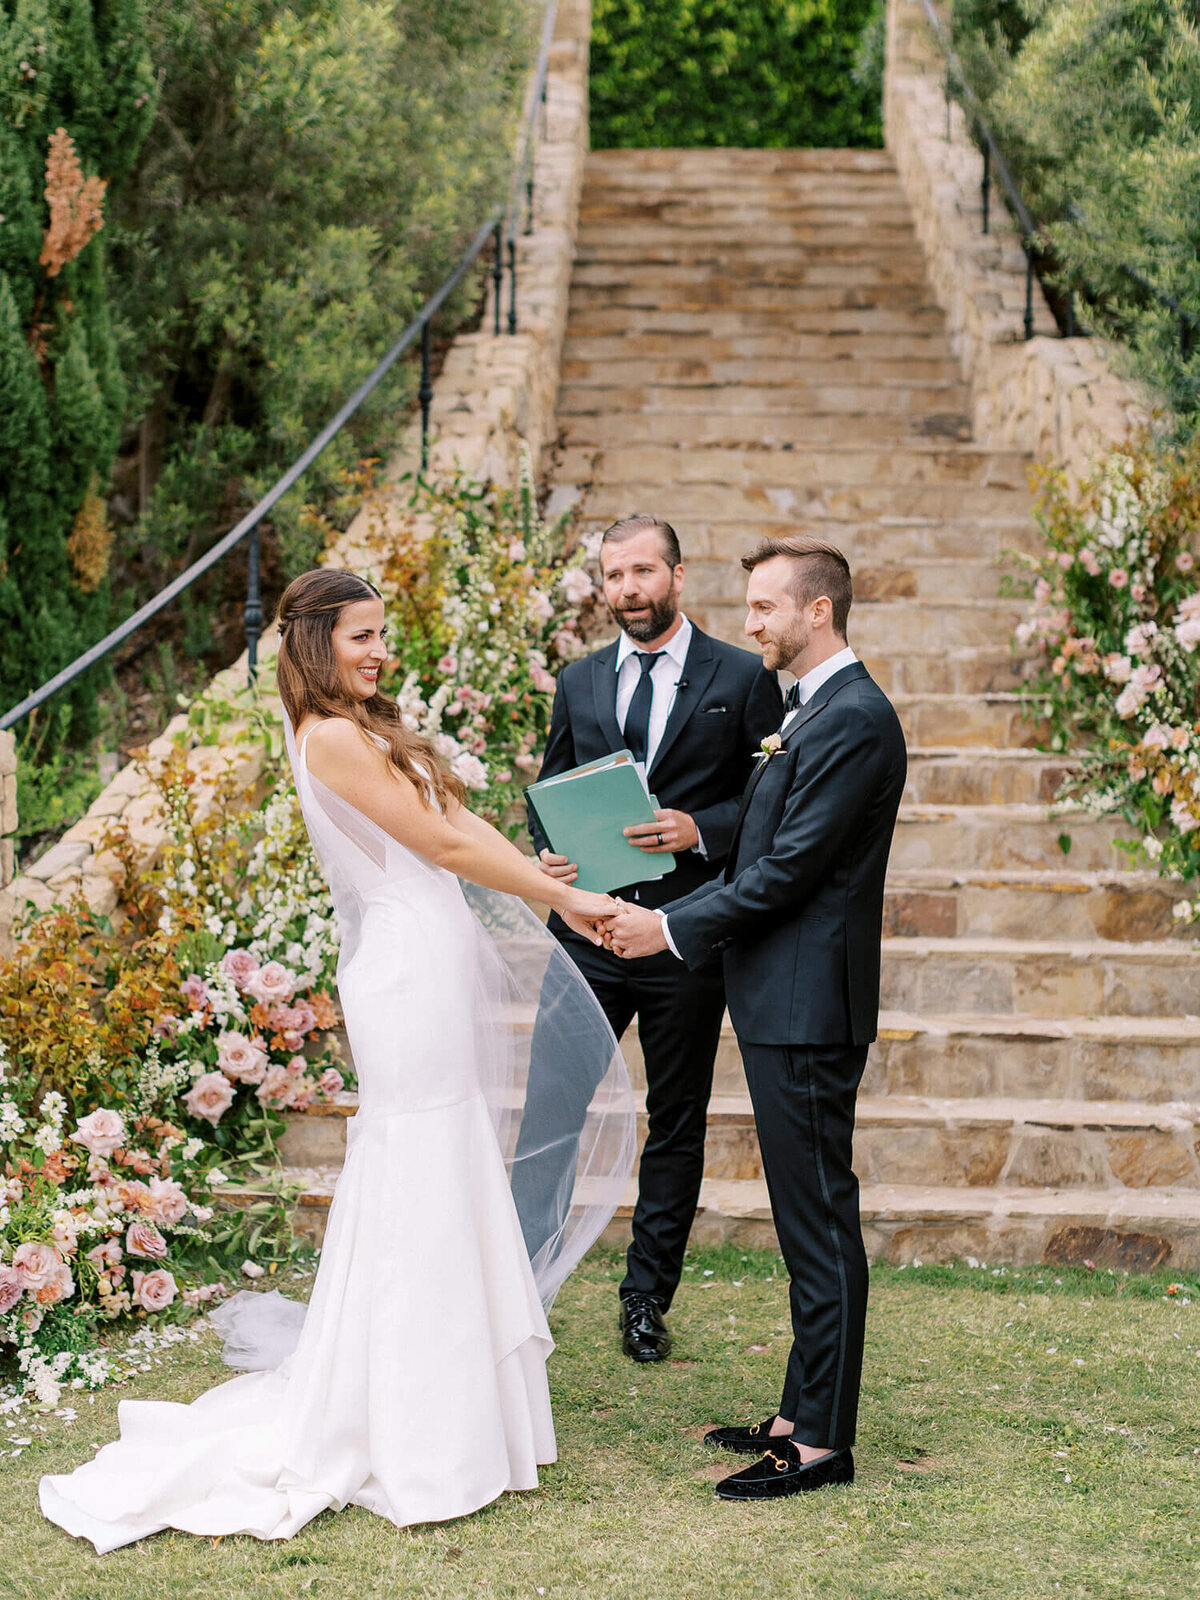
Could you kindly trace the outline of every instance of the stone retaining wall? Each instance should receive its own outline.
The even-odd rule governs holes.
[[[550,58],[544,133],[536,145],[534,229],[518,239],[518,334],[494,336],[491,294],[479,332],[459,336],[447,353],[431,406],[430,475],[456,462],[472,477],[513,482],[523,446],[528,445],[537,468],[554,439],[554,416],[583,172],[588,148],[587,79],[592,0],[561,0]],[[0,954],[10,944],[12,917],[43,910],[80,890],[95,911],[108,915],[116,905],[115,861],[95,846],[116,820],[126,825],[144,863],[152,863],[164,839],[156,795],[141,768],[131,763],[106,787],[85,816],[4,891],[12,862],[11,841],[0,844],[0,866],[9,869],[0,882]],[[262,750],[240,744],[195,747],[188,763],[201,774],[231,759],[249,784],[262,769]],[[369,566],[365,513],[331,546],[324,559],[338,565]],[[0,746],[0,835],[16,827],[12,740]],[[419,423],[408,422],[388,471],[396,477],[419,462]],[[230,700],[246,687],[245,657],[214,679],[206,695]],[[161,759],[187,731],[187,719],[180,715],[149,748],[151,759]],[[275,645],[269,633],[259,648],[268,660]],[[503,310],[507,313],[507,276]]]
[[[1035,337],[1024,340],[1025,262],[1019,236],[997,191],[992,194],[989,235],[982,234],[981,156],[970,139],[960,107],[953,105],[948,139],[942,56],[925,20],[921,0],[889,0],[884,110],[886,142],[901,175],[938,304],[946,311],[952,342],[972,390],[975,438],[989,443],[1029,450],[1041,461],[1063,464],[1073,478],[1084,474],[1091,456],[1119,442],[1148,416],[1147,400],[1111,370],[1102,347],[1095,339],[1059,339],[1050,311],[1035,284]]]

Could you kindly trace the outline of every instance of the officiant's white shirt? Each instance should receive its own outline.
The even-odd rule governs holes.
[[[847,646],[812,669],[797,680],[799,706],[785,717],[779,731],[782,737],[786,737],[789,726],[821,686],[838,672],[857,661],[855,653],[851,647]],[[660,911],[663,921],[663,933],[670,951],[677,959],[681,959],[671,936],[666,914]]]
[[[693,630],[689,620],[680,613],[680,627],[668,643],[661,647],[662,653],[650,670],[652,697],[647,740],[647,758],[643,772],[644,777],[652,766],[682,679]],[[641,675],[639,656],[649,653],[622,631],[620,638],[615,669],[617,673],[616,718],[623,736],[628,712]]]

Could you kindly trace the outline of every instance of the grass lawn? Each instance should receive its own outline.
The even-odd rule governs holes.
[[[546,1596],[548,1600],[736,1600],[746,1597],[908,1597],[1162,1596],[1177,1600],[1200,1594],[1200,1300],[1195,1282],[1167,1297],[1168,1277],[1134,1279],[1039,1268],[1001,1274],[964,1268],[874,1269],[856,1485],[756,1507],[716,1502],[711,1484],[723,1471],[699,1441],[704,1425],[764,1417],[777,1397],[787,1343],[785,1294],[773,1256],[728,1250],[693,1255],[671,1318],[675,1358],[662,1368],[636,1369],[620,1355],[615,1335],[616,1257],[593,1257],[566,1286],[552,1316],[558,1347],[551,1369],[561,1461],[545,1471],[541,1491],[506,1498],[468,1520],[401,1531],[358,1509],[323,1515],[288,1544],[199,1540],[171,1532],[102,1558],[39,1518],[34,1489],[42,1472],[66,1470],[116,1433],[116,1404],[123,1394],[189,1400],[221,1374],[212,1334],[125,1389],[82,1399],[76,1424],[56,1423],[16,1460],[0,1461],[0,1595],[57,1600],[152,1600],[161,1596],[233,1597]]]

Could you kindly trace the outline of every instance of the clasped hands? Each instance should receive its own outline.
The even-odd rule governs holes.
[[[579,896],[593,902],[606,902],[604,906],[591,905],[562,911],[563,920],[576,933],[626,959],[651,955],[669,949],[663,928],[664,919],[658,912],[606,896]]]

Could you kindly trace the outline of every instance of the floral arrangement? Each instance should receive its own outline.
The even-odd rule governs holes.
[[[600,602],[589,564],[598,554],[598,534],[569,548],[564,521],[548,522],[539,515],[528,456],[514,490],[481,485],[460,475],[436,487],[417,485],[410,519],[398,530],[392,517],[386,531],[386,550],[374,575],[386,598],[396,654],[383,681],[413,728],[427,735],[471,793],[473,806],[514,831],[523,825],[522,790],[535,778],[548,729],[557,669],[586,651],[585,634]]]
[[[1135,858],[1154,861],[1164,874],[1187,880],[1200,876],[1200,588],[1194,545],[1200,525],[1200,443],[1168,447],[1144,435],[1102,459],[1087,482],[1074,494],[1058,473],[1042,477],[1037,514],[1048,545],[1043,556],[1022,559],[1033,574],[1034,613],[1017,628],[1017,646],[1035,649],[1038,669],[1033,685],[1038,712],[1050,718],[1053,748],[1084,750],[1065,792],[1096,813],[1122,813],[1141,833],[1127,847]],[[1200,898],[1184,899],[1175,908],[1177,918],[1190,922],[1200,917]]]

